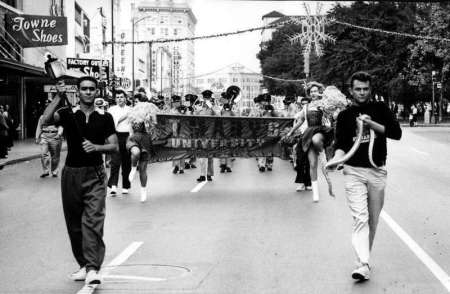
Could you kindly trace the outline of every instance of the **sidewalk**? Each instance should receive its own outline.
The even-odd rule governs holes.
[[[417,123],[415,127],[450,127],[450,123],[445,123],[431,124]],[[401,127],[410,127],[409,123],[400,123]]]
[[[0,169],[7,165],[11,165],[17,163],[30,160],[35,159],[40,157],[40,146],[34,143],[34,139],[28,139],[24,140],[14,141],[14,145],[8,153],[8,158],[0,159]],[[62,151],[64,151],[67,149],[65,140],[64,142],[63,140]]]

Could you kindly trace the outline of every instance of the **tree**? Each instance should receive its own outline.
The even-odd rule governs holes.
[[[290,44],[289,37],[301,31],[301,26],[294,24],[288,24],[275,31],[271,40],[265,44],[262,44],[262,49],[257,55],[257,57],[260,61],[263,75],[292,80],[304,78],[303,69],[303,58],[301,52],[297,47]],[[280,81],[264,77],[263,83],[270,93],[277,95],[299,95],[303,93],[303,87],[302,83],[296,82],[290,82]]]
[[[406,67],[409,54],[408,45],[414,42],[414,40],[390,35],[366,31],[336,23],[326,26],[326,32],[336,38],[336,43],[324,43],[324,54],[320,59],[311,54],[311,78],[327,84],[333,84],[345,91],[347,87],[347,80],[352,73],[363,69],[374,75],[374,90],[380,95],[398,100],[415,97],[405,96],[405,94],[411,92],[403,78],[402,71]],[[392,31],[412,33],[414,29],[415,13],[415,3],[369,2],[358,1],[349,6],[337,5],[328,13],[328,17],[351,24]],[[273,34],[273,39],[267,43],[265,48],[258,54],[263,74],[278,77],[303,77],[303,61],[302,50],[298,44],[290,44],[288,36],[301,31],[301,26],[287,25]],[[287,91],[288,84],[266,80],[265,83],[270,90],[276,92]]]
[[[441,82],[444,96],[449,94],[450,86],[447,80],[450,74],[450,43],[445,41],[441,41],[423,40],[421,39],[416,41],[408,46],[410,53],[407,66],[404,71],[404,76],[415,89],[423,96],[420,98],[430,102],[432,94],[432,79],[431,74],[433,69],[439,73],[437,80]],[[450,3],[446,2],[436,3],[422,4],[417,6],[416,21],[416,29],[422,35],[450,39]],[[440,117],[442,117],[442,99],[435,99],[440,102]]]

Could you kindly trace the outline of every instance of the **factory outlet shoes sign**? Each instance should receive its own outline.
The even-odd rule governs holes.
[[[6,20],[7,24],[7,30],[18,43],[24,48],[31,47],[55,46],[62,45],[67,45],[67,18],[65,17],[44,16],[36,15],[27,15],[7,14]]]

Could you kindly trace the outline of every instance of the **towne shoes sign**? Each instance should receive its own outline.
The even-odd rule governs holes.
[[[293,123],[293,118],[237,117],[204,116],[157,114],[157,126],[151,130],[153,146],[153,153],[150,161],[154,162],[174,160],[193,157],[214,157],[218,158],[229,157],[254,157],[273,156],[288,159],[285,147],[280,143],[280,139],[288,133]]]
[[[67,45],[67,18],[65,17],[44,16],[36,15],[28,15],[6,14],[6,22],[7,30],[18,43],[24,48],[31,47],[55,46],[62,45]]]

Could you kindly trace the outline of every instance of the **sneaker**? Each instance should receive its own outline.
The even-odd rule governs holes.
[[[265,167],[259,167],[259,171],[261,172],[265,172]]]
[[[146,188],[142,187],[141,188],[140,197],[140,201],[143,202],[145,202],[147,199],[147,192]]]
[[[68,276],[69,278],[70,279],[74,281],[84,281],[86,278],[86,269],[87,268],[83,267],[78,270],[72,273]]]
[[[272,167],[267,167],[268,172],[269,171],[272,171]]]
[[[233,172],[232,171],[230,167],[226,167],[226,172],[231,173],[229,172]]]
[[[44,173],[40,175],[40,178],[44,178],[50,175],[48,174],[50,173]]]
[[[189,163],[185,163],[184,169],[190,169],[191,167]]]
[[[93,270],[89,270],[87,273],[85,280],[85,284],[88,285],[101,284],[102,280],[101,276],[97,271]]]
[[[200,176],[200,177],[196,179],[198,180],[196,181],[201,182],[206,180],[206,177],[204,176]]]
[[[312,190],[312,186],[306,186],[306,190],[312,191],[310,190]]]
[[[360,281],[369,280],[370,276],[370,269],[369,265],[365,264],[361,266],[360,266],[353,271],[352,274],[352,278]]]
[[[190,166],[193,170],[194,169],[197,167],[193,164],[190,164]]]
[[[302,191],[306,190],[305,189],[305,185],[303,184],[299,184],[296,188],[296,190],[297,192]]]
[[[114,196],[112,197],[116,196],[117,192],[117,186],[113,185],[111,188],[110,192],[111,196]]]
[[[212,181],[212,177],[208,175],[206,178],[207,178],[207,181]]]
[[[172,172],[173,174],[177,174],[178,170],[179,172],[179,167],[177,166],[176,165]]]
[[[129,192],[129,190],[124,188],[122,188],[122,194],[128,194]]]
[[[180,170],[179,173],[180,174],[184,174],[184,170]]]

